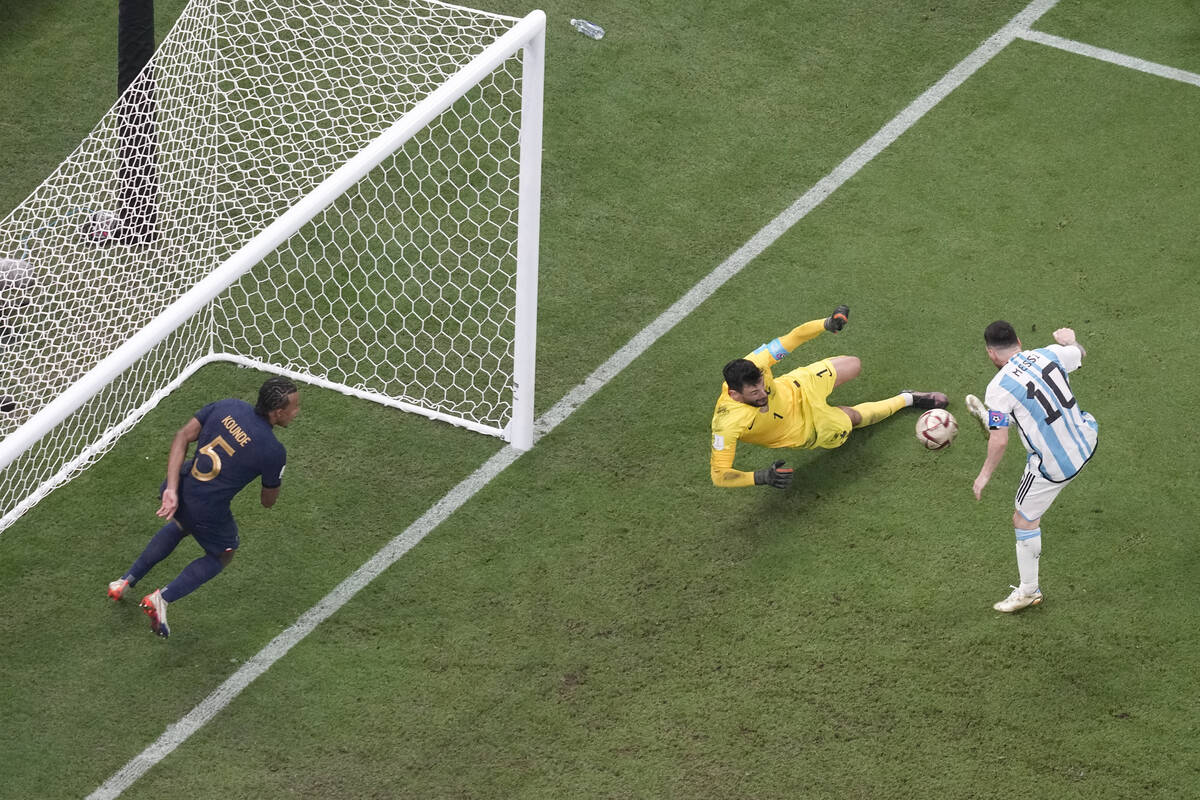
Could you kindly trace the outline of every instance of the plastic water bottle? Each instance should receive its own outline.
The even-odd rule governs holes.
[[[578,31],[586,36],[596,40],[603,38],[605,31],[601,26],[583,19],[571,19],[570,24]]]

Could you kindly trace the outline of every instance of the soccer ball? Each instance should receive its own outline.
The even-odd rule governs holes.
[[[924,412],[919,418],[916,425],[916,438],[926,448],[932,450],[939,450],[947,447],[952,443],[958,432],[958,426],[956,420],[950,412],[944,409],[932,409]]]
[[[120,217],[115,213],[110,211],[102,210],[90,214],[83,227],[85,236],[93,242],[102,243],[107,243],[115,240],[120,232]]]

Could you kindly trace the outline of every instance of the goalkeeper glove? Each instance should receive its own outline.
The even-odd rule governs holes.
[[[841,331],[848,320],[850,309],[845,305],[839,305],[835,310],[831,316],[824,321],[824,326],[827,331],[834,333]]]
[[[754,471],[755,485],[767,485],[784,490],[789,487],[794,477],[793,468],[783,468],[784,460],[778,460],[771,467]]]

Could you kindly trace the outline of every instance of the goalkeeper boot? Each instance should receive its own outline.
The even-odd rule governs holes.
[[[123,578],[108,583],[107,595],[114,601],[120,601],[125,591],[129,586],[129,581]]]
[[[901,391],[901,394],[909,394],[913,398],[912,407],[920,409],[925,409],[946,408],[948,405],[948,397],[944,393],[938,392],[919,392],[906,389]]]
[[[999,612],[1010,613],[1032,606],[1040,605],[1044,599],[1039,587],[1029,594],[1023,593],[1019,587],[1011,587],[1012,591],[1007,598],[994,604],[993,608]]]
[[[158,635],[165,638],[170,634],[166,614],[167,602],[162,598],[160,589],[143,598],[140,605],[150,619],[151,629]]]
[[[986,438],[989,434],[988,410],[982,401],[976,395],[968,394],[965,398],[965,405],[968,411],[980,426]]]

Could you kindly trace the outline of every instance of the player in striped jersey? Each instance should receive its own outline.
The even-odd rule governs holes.
[[[986,353],[999,372],[988,385],[983,403],[973,395],[967,395],[966,405],[988,433],[987,456],[972,488],[978,500],[1005,453],[1010,429],[1015,426],[1028,453],[1024,472],[1016,494],[1013,521],[1020,583],[1007,598],[993,605],[997,611],[1012,612],[1043,602],[1037,573],[1041,549],[1041,519],[1064,486],[1071,482],[1095,452],[1098,430],[1096,419],[1080,408],[1066,376],[1080,367],[1085,351],[1070,327],[1054,331],[1055,344],[1032,350],[1024,350],[1012,324],[998,320],[987,327],[984,334]]]
[[[755,471],[743,471],[732,468],[739,440],[771,448],[835,449],[844,443],[852,430],[874,424],[905,408],[944,408],[949,403],[945,394],[936,392],[925,393],[904,390],[889,399],[850,406],[832,406],[826,402],[833,389],[858,376],[862,366],[855,356],[834,356],[774,377],[771,367],[795,348],[825,332],[839,333],[848,321],[849,307],[840,305],[829,318],[809,321],[743,357],[729,362],[724,369],[725,382],[716,404],[711,423],[710,473],[713,484],[721,487],[770,486],[786,490],[793,478],[793,470],[778,459],[772,466]]]

